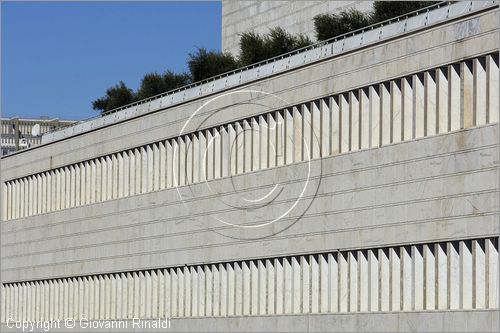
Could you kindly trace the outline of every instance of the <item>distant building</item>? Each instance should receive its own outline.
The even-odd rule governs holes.
[[[25,149],[41,143],[41,136],[55,129],[59,129],[71,125],[76,121],[42,118],[37,119],[35,118],[25,118],[13,117],[11,118],[1,118],[1,154],[2,156],[20,149]],[[32,129],[37,123],[40,128],[37,135],[33,135]],[[16,136],[16,128],[18,128],[18,136]]]

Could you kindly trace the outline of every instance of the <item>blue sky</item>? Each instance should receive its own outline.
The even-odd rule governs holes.
[[[220,50],[221,42],[221,2],[6,2],[2,1],[1,16],[1,102],[2,116],[38,117],[43,116],[64,119],[81,119],[97,115],[91,107],[91,101],[102,96],[107,88],[122,80],[131,88],[136,89],[145,73],[170,69],[177,72],[187,71],[186,61],[188,54],[198,47]]]

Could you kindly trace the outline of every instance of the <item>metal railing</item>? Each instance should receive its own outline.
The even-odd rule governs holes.
[[[103,126],[151,111],[151,106],[148,111],[137,109],[149,103],[157,102],[153,109],[155,110],[197,98],[210,93],[219,92],[225,89],[254,81],[270,75],[304,65],[322,59],[374,43],[386,39],[423,28],[429,25],[439,23],[445,20],[461,16],[470,12],[498,5],[498,0],[491,1],[478,1],[442,2],[393,18],[356,30],[271,58],[175,89],[104,112],[100,115],[85,119],[69,126],[73,131],[69,132],[67,127],[48,132],[42,137],[42,143],[46,143]],[[89,123],[101,119],[100,124],[89,124],[78,131],[74,130],[76,126]],[[122,117],[107,118],[112,115],[125,110],[131,111]],[[170,103],[163,105],[162,100],[170,96]],[[248,74],[246,78],[242,78],[242,74]],[[266,66],[274,66],[269,70]],[[296,57],[303,55],[301,59]],[[134,106],[137,110],[131,110]]]

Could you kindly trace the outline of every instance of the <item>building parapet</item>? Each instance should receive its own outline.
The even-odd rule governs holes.
[[[353,313],[357,312],[498,309],[498,237],[377,248],[344,250],[283,257],[273,257],[250,260],[214,263],[93,275],[18,282],[2,284],[1,323],[8,319],[28,321],[76,319],[103,320],[116,320],[132,318],[188,318],[324,313]],[[483,274],[477,276],[477,265]]]
[[[171,188],[175,188],[225,177],[366,149],[373,148],[498,122],[498,52],[464,61],[356,89],[281,109],[207,129],[199,130],[149,144],[15,179],[4,182],[5,200],[2,213],[3,219],[10,220]],[[430,109],[429,105],[440,105]]]

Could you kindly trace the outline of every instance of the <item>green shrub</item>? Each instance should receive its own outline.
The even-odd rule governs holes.
[[[197,52],[189,54],[188,65],[193,82],[203,80],[235,69],[239,67],[237,60],[229,53],[224,53],[213,51],[208,51],[204,48],[198,48]]]
[[[129,104],[135,101],[136,99],[135,95],[131,89],[127,87],[123,81],[121,81],[116,85],[107,89],[105,96],[95,100],[92,103],[93,109],[102,111],[100,113],[107,111]]]
[[[427,7],[438,2],[436,1],[375,1],[373,5],[373,11],[370,13],[364,13],[355,9],[348,9],[337,14],[333,13],[320,14],[314,17],[314,25],[316,37],[318,41],[329,39],[385,20],[403,15],[421,8]]]
[[[167,71],[162,75],[155,73],[150,73],[145,75],[142,80],[139,88],[137,92],[137,99],[141,100],[147,98],[181,87],[190,83],[191,79],[189,75],[184,73],[180,74],[173,73],[172,71]]]
[[[268,48],[269,52],[272,57],[278,56],[312,44],[308,37],[302,34],[294,35],[290,34],[280,27],[277,27],[270,30],[269,34],[265,36],[265,47]]]
[[[439,1],[374,1],[373,6],[373,12],[371,18],[372,24],[376,23],[396,17],[400,16],[419,9],[430,6],[438,2]]]
[[[326,40],[358,29],[362,28],[371,24],[370,16],[355,9],[348,9],[350,10],[343,11],[338,14],[333,13],[325,14],[320,14],[314,17],[314,24],[317,41]]]
[[[269,50],[265,46],[265,42],[261,35],[253,32],[246,32],[241,34],[240,41],[240,50],[239,59],[240,63],[244,66],[259,62],[263,59],[267,59],[270,54]]]
[[[263,36],[253,32],[247,32],[242,34],[240,40],[240,51],[239,60],[240,64],[244,66],[252,64],[287,53],[292,51],[312,44],[311,40],[306,36],[302,34],[293,35],[287,32],[283,29],[279,27],[275,27],[269,31],[269,33]]]

